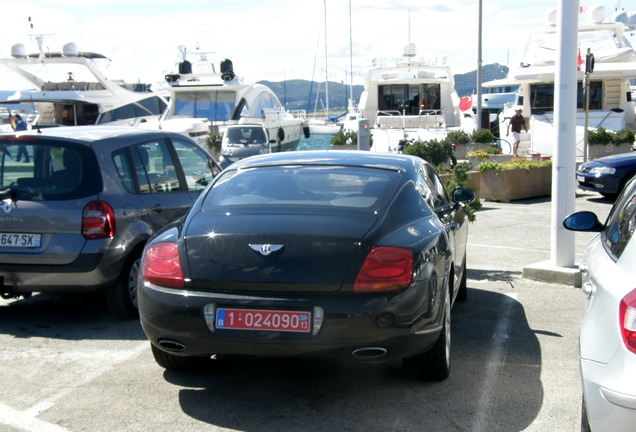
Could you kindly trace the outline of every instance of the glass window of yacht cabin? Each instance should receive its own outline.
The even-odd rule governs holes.
[[[431,109],[439,109],[440,105],[440,84],[390,84],[379,86],[378,97],[378,104],[379,110],[389,114],[395,115],[397,110],[398,114],[412,115],[418,115],[423,111]]]
[[[532,84],[530,90],[531,110],[534,111],[554,112],[554,83]],[[589,108],[592,110],[598,110],[602,109],[602,81],[590,82],[590,87]],[[584,91],[582,82],[580,80],[577,85],[577,109],[584,109]]]
[[[235,106],[236,92],[232,91],[218,91],[208,92],[194,91],[192,92],[178,92],[175,96],[175,115],[180,116],[198,118],[206,118],[212,121],[228,121]]]

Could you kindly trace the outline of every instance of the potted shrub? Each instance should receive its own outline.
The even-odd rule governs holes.
[[[483,161],[476,169],[481,172],[479,192],[482,199],[494,201],[507,201],[546,196],[551,195],[552,165],[551,160],[541,161],[531,160],[520,158],[515,158],[506,162]]]
[[[601,157],[613,154],[624,153],[631,151],[634,141],[634,131],[630,129],[625,128],[615,132],[609,131],[600,126],[595,130],[588,130],[588,156],[592,159]]]
[[[453,148],[451,143],[447,139],[439,140],[434,139],[427,141],[417,141],[407,145],[402,152],[405,154],[417,156],[437,167],[448,162],[453,156]]]
[[[452,131],[447,135],[446,139],[451,140],[452,144],[455,144],[455,157],[458,159],[467,159],[467,153],[482,150],[492,145],[494,141],[494,136],[488,129],[477,129],[471,134],[460,130],[456,131]]]

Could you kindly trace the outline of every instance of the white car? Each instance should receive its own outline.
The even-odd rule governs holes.
[[[585,211],[575,213],[565,218],[564,227],[571,230],[601,232],[590,241],[585,251],[585,268],[582,290],[588,302],[580,330],[580,367],[583,389],[582,431],[622,431],[633,430],[636,426],[636,240],[632,238],[636,228],[636,179],[633,179],[616,201],[605,224],[600,223],[595,214]]]

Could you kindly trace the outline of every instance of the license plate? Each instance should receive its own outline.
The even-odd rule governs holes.
[[[217,329],[255,330],[272,331],[295,332],[307,333],[310,331],[311,313],[307,312],[274,310],[243,309],[224,308],[217,309],[215,324]]]
[[[0,247],[5,248],[36,248],[40,247],[41,243],[41,234],[15,233],[0,233]]]
[[[580,175],[577,175],[576,177],[577,181],[581,182],[585,182],[585,177]]]

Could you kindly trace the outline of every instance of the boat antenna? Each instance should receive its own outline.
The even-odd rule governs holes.
[[[44,50],[43,46],[44,36],[48,36],[53,34],[34,34],[34,24],[30,16],[28,17],[29,27],[29,36],[31,40],[35,40],[38,46],[39,55],[39,59],[43,59],[45,57]]]

